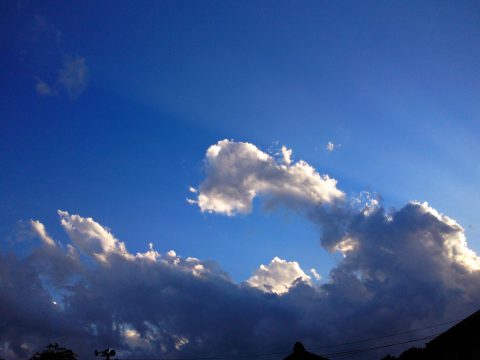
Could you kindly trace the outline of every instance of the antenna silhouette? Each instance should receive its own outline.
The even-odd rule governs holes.
[[[116,352],[114,349],[110,349],[108,348],[102,351],[94,350],[96,351],[94,353],[97,358],[99,356],[105,358],[106,360],[110,360],[110,356],[111,357],[115,356]]]

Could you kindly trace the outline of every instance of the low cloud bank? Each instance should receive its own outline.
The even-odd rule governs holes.
[[[83,357],[88,357],[95,348],[114,347],[121,357],[172,357],[234,355],[289,350],[294,341],[301,339],[308,348],[392,333],[463,317],[480,306],[480,259],[467,245],[464,230],[458,223],[424,203],[412,202],[397,210],[385,210],[376,198],[366,193],[362,199],[347,199],[335,180],[319,173],[304,161],[292,162],[291,151],[285,148],[281,159],[275,159],[252,144],[223,140],[208,149],[206,157],[206,179],[190,193],[195,196],[190,202],[198,205],[201,211],[233,216],[251,211],[253,198],[263,195],[271,206],[281,205],[303,214],[320,229],[320,244],[330,251],[340,251],[345,255],[323,284],[316,283],[293,259],[274,258],[270,264],[260,266],[246,282],[236,283],[215,262],[179,257],[173,250],[161,255],[150,245],[145,252],[134,254],[111,231],[92,219],[59,211],[60,222],[71,242],[63,246],[50,236],[40,220],[31,221],[32,232],[41,240],[32,253],[25,257],[0,253],[0,356],[9,359],[24,357],[54,341],[75,350]]]

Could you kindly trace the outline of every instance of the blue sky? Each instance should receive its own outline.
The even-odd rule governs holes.
[[[99,4],[32,2],[2,4],[2,124],[1,229],[3,238],[13,231],[18,220],[38,218],[49,224],[56,223],[56,209],[64,209],[100,220],[132,248],[140,250],[151,240],[161,249],[173,248],[182,254],[217,260],[238,280],[248,277],[260,260],[264,262],[278,254],[327,270],[333,259],[316,248],[319,239],[314,230],[293,215],[256,213],[235,220],[203,215],[185,203],[189,185],[197,186],[202,177],[202,158],[208,146],[224,138],[251,142],[265,150],[285,145],[293,149],[295,159],[302,159],[338,180],[341,188],[349,194],[369,190],[382,195],[386,206],[401,206],[409,200],[427,201],[465,226],[471,246],[480,250],[478,207],[480,173],[476,159],[480,152],[479,135],[479,7],[475,2],[330,3],[326,2],[163,2]],[[64,89],[56,95],[39,95],[35,90],[36,78],[53,83],[67,56],[85,59],[88,75],[81,93],[72,99]],[[292,237],[316,255],[311,257],[287,248]],[[339,145],[332,153],[324,150],[329,141]],[[240,263],[228,253],[249,255]]]
[[[186,203],[190,186],[197,188],[205,178],[205,151],[223,138],[252,144],[273,156],[284,145],[293,150],[293,160],[302,160],[338,181],[337,185],[349,198],[367,190],[381,196],[384,208],[402,208],[409,200],[425,201],[463,226],[471,249],[480,252],[480,171],[478,159],[480,152],[480,5],[474,1],[449,2],[445,1],[399,2],[248,1],[66,2],[14,1],[0,4],[1,49],[0,126],[0,249],[21,253],[34,244],[20,240],[23,227],[31,218],[40,220],[54,239],[67,244],[67,237],[59,225],[57,209],[91,218],[110,229],[134,253],[147,251],[149,241],[163,254],[172,248],[181,256],[215,261],[238,282],[248,279],[261,264],[267,264],[275,257],[298,262],[303,269],[316,268],[327,282],[329,271],[344,259],[340,253],[330,253],[319,246],[321,236],[315,224],[300,213],[288,209],[262,210],[263,198],[255,199],[252,213],[232,217],[201,212],[197,206]],[[330,141],[334,151],[326,150]]]

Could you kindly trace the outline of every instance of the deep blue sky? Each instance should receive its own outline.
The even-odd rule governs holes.
[[[285,145],[293,149],[295,159],[302,159],[340,181],[338,187],[350,195],[365,190],[375,191],[383,197],[385,206],[402,206],[410,200],[426,201],[464,226],[472,249],[480,250],[479,168],[480,140],[480,6],[478,2],[428,1],[414,2],[229,1],[87,2],[19,1],[0,4],[0,162],[0,224],[1,248],[10,248],[18,232],[18,220],[40,219],[57,240],[65,237],[58,224],[57,208],[91,217],[107,227],[133,251],[145,250],[151,241],[161,253],[173,248],[181,255],[216,260],[237,280],[245,280],[260,265],[277,256],[299,262],[303,268],[317,267],[324,277],[337,258],[318,247],[318,232],[304,220],[286,212],[265,213],[257,207],[253,214],[233,218],[201,214],[197,207],[186,204],[189,186],[197,186],[203,177],[202,162],[207,147],[224,138],[252,142],[265,151]],[[64,83],[58,79],[70,63],[88,72],[83,78]],[[40,80],[49,86],[49,95],[36,88]],[[332,153],[324,149],[329,141],[337,145]]]

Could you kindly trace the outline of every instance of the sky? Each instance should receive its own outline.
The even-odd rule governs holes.
[[[287,1],[125,1],[92,3],[18,0],[0,3],[0,258],[0,319],[0,356],[9,359],[28,355],[54,340],[72,347],[85,357],[95,348],[114,346],[123,357],[160,356],[170,357],[283,351],[286,344],[302,339],[307,348],[426,326],[466,316],[480,305],[480,191],[480,136],[480,5],[475,1],[367,2]]]

